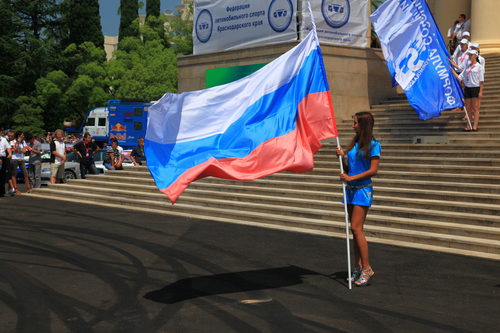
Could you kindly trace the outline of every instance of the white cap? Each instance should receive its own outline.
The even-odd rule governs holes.
[[[468,31],[464,31],[462,34],[462,38],[464,36],[469,36],[470,38],[470,33]]]
[[[478,43],[471,43],[470,42],[469,47],[473,47],[479,49],[480,48],[480,44]]]
[[[468,45],[469,44],[469,40],[465,39],[461,39],[460,42],[462,44],[467,44]]]
[[[479,53],[475,50],[472,50],[470,49],[466,52],[469,54],[479,55],[477,54]]]

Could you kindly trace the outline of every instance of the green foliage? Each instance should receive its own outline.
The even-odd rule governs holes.
[[[179,19],[166,22],[166,16],[149,14],[140,32],[137,12],[138,0],[121,1],[122,19],[129,16],[129,30],[123,33],[115,59],[106,62],[105,53],[102,47],[99,17],[96,8],[97,0],[2,0],[0,4],[0,120],[0,127],[12,127],[36,134],[62,127],[64,120],[82,121],[87,109],[105,105],[108,99],[137,98],[154,100],[159,98],[166,92],[176,92],[177,82],[177,72],[176,55],[192,53],[191,33],[192,26]]]
[[[0,73],[0,105],[2,109],[0,113],[0,123],[5,127],[13,125],[13,116],[18,107],[15,99],[19,96],[30,96],[35,88],[35,81],[50,71],[56,68],[61,61],[61,55],[59,43],[54,37],[57,26],[57,12],[59,8],[58,0],[39,0],[35,1],[23,0],[5,0],[0,2],[0,48],[1,52]]]
[[[5,124],[11,119],[15,105],[15,98],[21,91],[18,83],[17,76],[20,71],[19,64],[16,58],[24,52],[22,45],[16,40],[21,24],[12,6],[6,1],[0,2],[0,58],[2,59],[0,62],[0,123]]]
[[[176,56],[173,50],[166,48],[160,40],[148,41],[143,43],[138,39],[129,37],[120,42],[120,46],[116,54],[116,59],[112,60],[108,63],[108,72],[111,79],[110,84],[113,95],[113,98],[141,98],[154,100],[159,98],[166,92],[175,92],[177,85],[177,77]]]
[[[138,0],[121,0],[119,9],[120,15],[119,38],[121,40],[127,37],[139,37],[139,30],[138,11],[139,7]]]
[[[22,131],[40,136],[44,134],[44,124],[42,115],[44,110],[35,102],[34,98],[26,96],[21,96],[15,100],[19,107],[17,111],[14,115],[12,120],[15,128]]]
[[[81,121],[83,117],[88,109],[105,104],[110,95],[107,89],[107,74],[103,50],[95,47],[92,42],[86,42],[78,46],[74,44],[69,45],[64,52],[68,60],[74,62],[75,66],[74,71],[69,75],[61,70],[49,72],[46,76],[36,80],[35,99],[32,104],[41,107],[44,111],[44,122],[47,128],[52,130],[61,127],[62,123],[65,119]]]
[[[96,47],[103,48],[104,40],[100,21],[99,4],[98,0],[64,0],[62,8],[62,21],[67,32],[67,36],[64,41],[64,45],[68,45],[72,43],[79,44],[86,42],[92,42]]]
[[[192,54],[193,50],[193,46],[192,37],[193,26],[192,22],[183,20],[181,17],[175,17],[171,18],[168,18],[167,29],[167,37],[173,48],[175,48],[176,53],[182,55]],[[193,10],[192,5],[189,8],[188,16],[192,15]]]
[[[146,16],[149,17],[151,16],[158,17],[160,16],[160,0],[147,0],[146,3]]]
[[[14,9],[25,28],[25,33],[29,34],[38,39],[44,39],[50,36],[50,32],[57,24],[57,16],[60,8],[57,0],[10,0]]]
[[[157,40],[161,41],[165,47],[169,47],[168,35],[166,34],[165,25],[166,19],[164,15],[158,17],[152,16],[147,17],[145,24],[141,27],[140,32],[141,37],[144,42],[150,41]]]

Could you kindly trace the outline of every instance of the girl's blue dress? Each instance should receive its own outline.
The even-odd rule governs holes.
[[[380,157],[381,153],[381,147],[380,142],[372,139],[368,158],[365,159],[364,152],[358,150],[358,143],[355,143],[354,147],[347,153],[349,167],[348,176],[352,176],[366,172],[370,169],[371,158],[376,156]],[[364,179],[348,182],[346,188],[346,194],[347,204],[363,206],[371,206],[373,199],[373,187],[371,178]]]

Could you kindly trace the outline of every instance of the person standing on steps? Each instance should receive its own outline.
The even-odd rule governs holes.
[[[59,129],[54,132],[55,138],[50,142],[51,162],[51,172],[50,183],[54,184],[58,181],[63,184],[64,176],[64,166],[66,159],[66,146],[64,142],[64,132]]]
[[[353,128],[355,135],[346,150],[347,157],[341,147],[337,147],[336,152],[337,156],[342,156],[342,160],[346,173],[340,174],[340,179],[346,183],[346,197],[349,219],[354,240],[354,244],[355,266],[351,277],[356,286],[366,286],[374,272],[369,262],[368,245],[364,232],[364,224],[368,211],[373,199],[373,189],[371,177],[377,174],[379,166],[381,151],[381,147],[380,142],[373,137],[374,118],[370,112],[357,112],[354,117]]]
[[[10,161],[12,154],[12,150],[8,140],[0,135],[0,197],[5,197],[5,184],[8,177],[10,180]]]
[[[91,174],[98,174],[97,167],[96,169],[94,158],[94,153],[99,150],[98,146],[92,141],[92,137],[89,133],[85,133],[82,140],[73,146],[74,150],[79,157],[80,165],[81,178],[86,180],[86,174],[90,173]]]
[[[461,83],[464,88],[464,98],[468,116],[471,121],[473,121],[472,128],[467,124],[465,131],[478,131],[479,115],[479,102],[483,95],[484,77],[484,71],[481,64],[477,62],[478,56],[478,52],[475,50],[468,50],[467,53],[470,61],[469,65],[460,75],[454,74]]]

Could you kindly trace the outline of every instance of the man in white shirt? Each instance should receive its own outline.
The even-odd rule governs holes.
[[[123,168],[122,164],[124,160],[123,149],[122,147],[118,145],[118,142],[116,138],[113,138],[110,140],[112,145],[107,147],[107,157],[104,163],[104,166],[109,170],[123,170]]]
[[[464,14],[460,14],[458,19],[459,23],[456,25],[454,34],[458,40],[462,40],[464,32],[470,32],[470,27],[471,23],[470,19],[466,21],[466,15]]]
[[[10,145],[8,141],[5,137],[0,137],[0,197],[4,197],[5,193],[5,185],[7,178],[7,174],[10,169],[10,159],[12,155],[12,150]]]
[[[19,166],[23,174],[27,192],[30,193],[31,189],[28,172],[26,167],[25,160],[25,155],[27,151],[28,147],[24,139],[24,133],[21,131],[17,131],[15,134],[15,139],[10,142],[12,149],[13,154],[11,160],[11,179],[15,193],[20,194],[21,193],[17,187],[17,170]]]
[[[57,180],[62,183],[64,176],[64,166],[66,159],[66,149],[65,144],[63,140],[63,134],[64,134],[62,130],[59,129],[55,131],[55,139],[50,143],[51,159],[51,175],[50,180],[51,184],[55,184]]]

